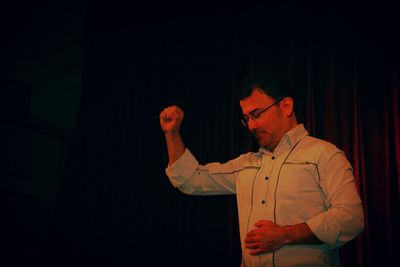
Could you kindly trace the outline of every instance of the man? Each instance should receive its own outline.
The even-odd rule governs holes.
[[[364,228],[364,216],[361,201],[357,191],[351,167],[343,152],[328,142],[309,136],[303,125],[298,123],[294,110],[294,101],[287,86],[278,79],[266,73],[261,73],[252,77],[243,88],[240,104],[243,115],[242,122],[256,138],[260,147],[259,151],[241,155],[237,158],[223,164],[219,163],[200,164],[186,147],[180,134],[180,128],[185,113],[177,106],[166,107],[160,114],[160,125],[165,134],[168,152],[169,162],[166,172],[172,184],[186,194],[205,195],[235,193],[237,198],[240,233],[242,248],[242,266],[340,266],[338,248],[359,234]]]

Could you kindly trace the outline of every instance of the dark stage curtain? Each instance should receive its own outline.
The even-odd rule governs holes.
[[[94,1],[89,4],[84,49],[83,88],[78,124],[66,174],[60,190],[54,227],[54,265],[83,266],[239,266],[241,258],[235,196],[187,196],[172,187],[165,174],[167,156],[164,138],[159,126],[159,113],[167,105],[178,104],[186,111],[182,132],[186,145],[198,158],[201,163],[216,161],[224,162],[245,152],[257,149],[257,145],[240,123],[240,109],[234,93],[241,79],[250,72],[264,68],[274,68],[290,81],[296,95],[297,115],[312,135],[331,141],[344,151],[353,165],[359,191],[363,200],[366,218],[365,232],[341,249],[342,266],[398,266],[399,239],[400,144],[398,43],[394,8],[389,6],[341,5],[329,2],[319,5],[309,5],[286,2],[260,5],[234,2],[219,6],[204,6],[192,3],[182,7],[171,3],[138,5],[114,1],[107,4]]]

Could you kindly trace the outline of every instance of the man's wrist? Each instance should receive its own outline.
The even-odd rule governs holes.
[[[294,227],[296,227],[292,225],[282,226],[283,236],[283,245],[289,245],[296,244],[296,233]]]
[[[318,244],[322,243],[315,235],[311,230],[306,223],[299,223],[301,224],[282,226],[284,227],[282,227],[284,239],[283,237],[284,243],[285,245],[306,244]]]
[[[166,138],[170,138],[179,137],[180,135],[180,131],[178,130],[168,130],[170,131],[165,131],[164,133]]]

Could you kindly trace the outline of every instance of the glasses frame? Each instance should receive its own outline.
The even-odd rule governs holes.
[[[261,115],[272,107],[276,105],[282,101],[282,99],[278,99],[273,103],[264,109],[263,109],[256,114],[254,113],[259,110],[256,109],[250,112],[247,118],[244,115],[243,118],[241,120],[242,125],[246,127],[248,127],[248,122],[251,120],[255,120],[259,119]]]

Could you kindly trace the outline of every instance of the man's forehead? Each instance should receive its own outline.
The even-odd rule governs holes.
[[[273,98],[272,98],[266,94],[260,89],[256,88],[252,91],[251,95],[245,98],[240,101],[240,105],[244,113],[249,112],[253,110],[258,108],[262,108],[266,105],[270,104],[273,102]]]

